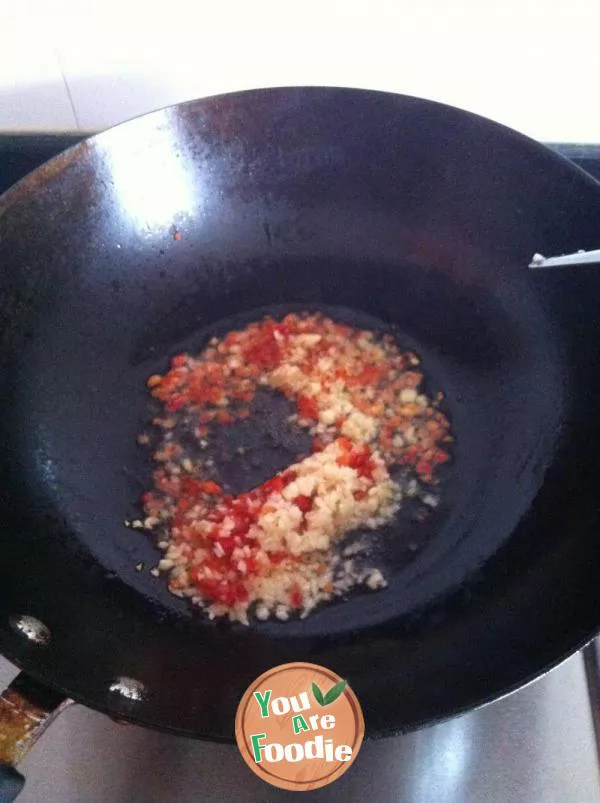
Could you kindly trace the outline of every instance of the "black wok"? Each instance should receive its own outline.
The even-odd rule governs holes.
[[[596,268],[532,273],[526,268],[534,251],[551,254],[600,245],[600,186],[580,170],[531,140],[474,115],[423,100],[368,91],[310,88],[255,91],[196,101],[139,118],[81,143],[29,175],[0,198],[1,377],[0,412],[0,513],[3,520],[0,565],[0,650],[38,682],[22,677],[12,699],[29,699],[48,712],[67,697],[120,718],[194,737],[230,740],[237,703],[249,682],[272,665],[301,659],[324,664],[348,679],[362,704],[369,735],[394,734],[451,716],[515,689],[566,657],[600,630],[600,428],[597,409],[600,396],[600,271]],[[392,579],[387,590],[323,609],[302,622],[231,626],[206,622],[148,573],[158,554],[146,534],[125,529],[123,520],[135,514],[146,467],[134,440],[149,412],[143,381],[182,348],[199,348],[218,327],[257,316],[265,309],[333,308],[356,323],[395,328],[400,342],[418,350],[433,384],[443,389],[457,439],[439,510],[421,528],[398,528],[387,545]]]

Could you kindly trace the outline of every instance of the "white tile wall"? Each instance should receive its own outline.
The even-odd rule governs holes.
[[[0,0],[0,129],[99,129],[160,106],[200,96],[250,87],[296,84],[327,84],[376,88],[429,97],[481,113],[543,140],[600,142],[600,112],[595,101],[597,77],[600,73],[600,0],[300,0],[221,0],[220,4],[191,0],[154,3],[150,0]]]
[[[52,129],[71,129],[76,127],[76,120],[66,87],[55,44],[51,37],[45,36],[42,27],[30,22],[35,17],[30,0],[21,0],[11,3],[0,0],[0,128],[9,129],[47,128]]]

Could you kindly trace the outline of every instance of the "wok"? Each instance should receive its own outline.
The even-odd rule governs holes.
[[[6,800],[23,784],[13,765],[67,698],[131,722],[194,737],[231,740],[237,703],[250,681],[274,664],[306,660],[325,665],[347,678],[362,704],[368,735],[391,735],[447,718],[511,691],[552,667],[600,630],[600,428],[597,411],[600,394],[600,270],[529,272],[532,253],[554,254],[599,246],[600,186],[572,164],[523,136],[472,114],[416,98],[349,89],[291,88],[243,92],[175,106],[126,123],[76,145],[26,177],[0,198],[1,377],[0,428],[2,547],[0,562],[0,651],[25,672],[4,695],[0,718],[11,729],[1,756]],[[332,309],[356,323],[394,328],[400,343],[418,350],[432,383],[444,391],[456,439],[440,505],[426,525],[397,527],[385,543],[391,575],[388,589],[322,609],[304,621],[231,626],[206,621],[147,572],[159,554],[146,534],[125,529],[123,521],[135,514],[147,467],[134,440],[149,415],[144,380],[183,348],[199,348],[214,332],[274,309]],[[38,718],[23,739],[23,715]]]

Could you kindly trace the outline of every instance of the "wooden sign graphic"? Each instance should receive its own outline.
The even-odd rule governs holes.
[[[284,789],[309,791],[328,785],[342,775],[356,758],[364,736],[364,720],[358,699],[346,681],[330,670],[311,663],[291,663],[275,667],[262,675],[248,688],[239,705],[236,716],[236,740],[242,756],[252,771],[268,783]]]

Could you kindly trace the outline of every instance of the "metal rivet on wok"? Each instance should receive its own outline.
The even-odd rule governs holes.
[[[143,683],[135,679],[124,676],[120,676],[109,687],[109,691],[131,701],[141,701],[144,697],[146,693],[146,688]]]
[[[14,615],[9,618],[9,622],[12,628],[18,633],[24,636],[33,643],[43,646],[49,644],[51,637],[51,633],[48,627],[35,617],[28,615]]]

